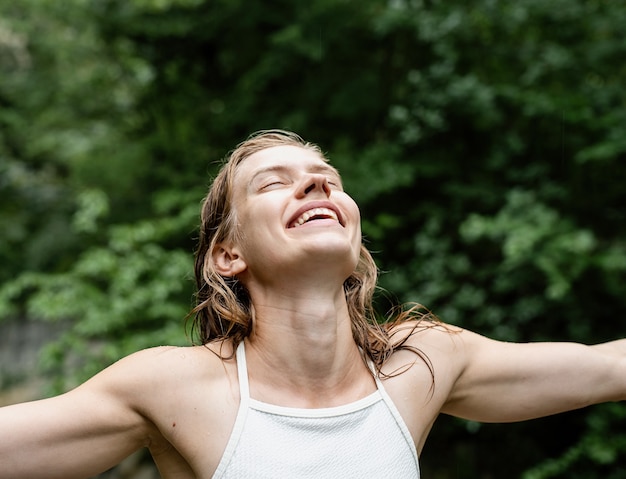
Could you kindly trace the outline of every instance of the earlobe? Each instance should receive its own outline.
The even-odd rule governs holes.
[[[213,263],[217,272],[221,275],[227,277],[232,277],[244,271],[247,267],[246,263],[235,248],[229,248],[222,245],[218,245],[213,252],[212,257]]]

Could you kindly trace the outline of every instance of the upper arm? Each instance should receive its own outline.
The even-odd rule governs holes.
[[[454,338],[455,352],[454,357],[456,376],[451,384],[448,397],[442,408],[442,412],[474,420],[490,422],[508,422],[535,418],[582,407],[595,403],[625,398],[626,392],[626,361],[624,353],[617,347],[594,347],[573,343],[508,343],[492,340],[468,331],[463,331]]]
[[[90,477],[111,467],[136,450],[149,444],[153,426],[141,412],[140,389],[145,383],[135,371],[143,365],[140,358],[127,358],[105,370],[74,390],[57,397],[0,408],[0,478],[54,477],[59,478]]]

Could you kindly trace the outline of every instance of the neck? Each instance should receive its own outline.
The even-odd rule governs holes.
[[[372,390],[373,382],[352,335],[351,324],[343,288],[331,288],[318,285],[314,288],[285,288],[260,291],[251,287],[255,316],[252,336],[248,337],[247,350],[252,395],[260,399],[277,404],[321,407],[360,398]]]

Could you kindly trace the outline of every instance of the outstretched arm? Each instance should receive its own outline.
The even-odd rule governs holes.
[[[467,331],[453,335],[457,376],[451,388],[448,399],[442,408],[442,412],[469,419],[486,422],[510,422],[535,418],[579,408],[596,403],[626,399],[626,339],[593,346],[571,343],[508,343],[495,341]]]
[[[104,371],[76,389],[58,397],[0,408],[0,479],[41,478],[80,478],[91,477],[111,467],[139,448],[150,445],[151,426],[135,407],[138,394],[131,369],[135,361],[125,360]]]

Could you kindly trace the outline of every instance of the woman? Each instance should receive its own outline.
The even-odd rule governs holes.
[[[256,134],[238,146],[214,182],[203,206],[201,234],[196,261],[198,296],[194,325],[201,344],[186,348],[164,347],[141,351],[119,361],[74,390],[55,398],[0,409],[0,478],[88,477],[108,468],[141,447],[148,447],[164,478],[299,477],[419,477],[418,455],[438,414],[444,413],[478,421],[503,422],[524,420],[626,397],[626,340],[594,346],[560,343],[511,344],[499,342],[444,324],[409,309],[388,325],[378,326],[371,315],[371,299],[377,271],[361,240],[359,208],[342,189],[341,178],[315,146],[288,132],[270,131]]]

